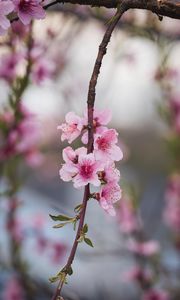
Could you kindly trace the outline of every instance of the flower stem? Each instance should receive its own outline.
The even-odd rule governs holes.
[[[126,10],[126,6],[122,4],[118,9],[114,17],[109,24],[107,29],[103,37],[101,44],[100,44],[97,56],[93,70],[89,85],[87,104],[88,116],[88,138],[87,153],[93,152],[93,144],[94,140],[93,131],[93,117],[95,98],[96,93],[95,92],[98,78],[103,58],[106,53],[107,46],[110,41],[111,36],[114,29],[119,20],[123,14]],[[71,267],[75,256],[78,245],[78,240],[80,236],[84,223],[87,205],[88,200],[91,196],[89,184],[85,186],[82,207],[80,214],[79,224],[75,239],[68,259],[64,269],[67,270]],[[60,298],[61,292],[64,282],[60,281],[54,295],[53,294],[52,300],[57,300]]]

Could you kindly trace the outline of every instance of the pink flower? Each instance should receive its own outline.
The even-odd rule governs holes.
[[[139,266],[135,266],[134,268],[127,272],[123,274],[124,276],[123,280],[124,282],[135,281],[135,280],[144,285],[145,284],[149,283],[152,279],[152,272],[151,274],[150,270],[144,270]]]
[[[25,154],[25,158],[27,165],[28,165],[33,168],[35,168],[41,165],[42,165],[43,161],[44,161],[44,157],[38,150],[34,148],[34,149],[32,148],[31,150],[26,152]]]
[[[68,112],[70,113],[67,113],[65,118],[66,122],[56,128],[62,130],[61,141],[68,140],[69,143],[72,143],[81,133],[82,128],[83,126],[81,122],[81,118],[78,116],[73,112]]]
[[[104,183],[110,183],[112,182],[116,183],[118,182],[120,178],[120,174],[119,170],[115,168],[115,164],[111,162],[108,162],[105,166],[103,171],[98,174],[100,180]]]
[[[123,197],[120,202],[119,207],[117,211],[117,218],[120,225],[120,230],[125,233],[131,233],[135,231],[140,229],[141,225],[141,221],[139,220],[137,216],[134,208],[130,199],[125,197]]]
[[[17,128],[18,133],[19,137],[18,143],[16,145],[16,151],[20,153],[27,152],[37,144],[39,140],[40,134],[39,129],[37,125],[37,123],[35,119],[29,117],[23,120],[20,123]]]
[[[117,141],[117,136],[118,134],[115,129],[111,129],[104,131],[101,135],[97,134],[95,134],[94,147],[94,153],[97,160],[104,161],[110,160],[113,161],[118,161],[122,159],[123,158],[123,154],[121,150],[116,144],[118,140]]]
[[[35,62],[32,71],[32,79],[36,84],[40,84],[44,82],[45,80],[50,79],[51,79],[55,71],[55,65],[52,60],[46,58],[42,58]]]
[[[22,57],[18,54],[14,53],[9,53],[11,54],[7,54],[1,57],[0,70],[0,77],[10,83],[14,80],[17,75],[17,66],[21,58]]]
[[[94,133],[96,133],[100,134],[104,131],[108,129],[103,125],[107,125],[111,119],[112,115],[110,110],[106,109],[105,109],[101,111],[95,109],[93,115],[93,117]],[[82,137],[82,142],[85,144],[87,144],[88,140],[88,131],[85,131]],[[85,113],[85,117],[82,119],[82,123],[85,128],[88,124],[88,120],[87,113]]]
[[[22,239],[23,241],[24,236],[22,230],[22,224],[19,220],[15,219],[11,220],[9,220],[6,227],[9,232],[12,236],[14,240],[18,243],[21,243]]]
[[[57,263],[58,263],[63,259],[67,249],[67,246],[63,244],[58,242],[54,242],[52,245],[52,262],[56,264]]]
[[[109,214],[112,216],[115,216],[116,213],[114,208],[113,205],[115,203],[120,200],[121,196],[121,191],[120,186],[116,183],[109,183],[111,184],[107,184],[101,188],[101,190],[99,194],[99,200],[98,198],[101,207]]]
[[[166,199],[166,204],[164,212],[164,219],[167,224],[170,228],[176,232],[180,232],[180,175],[178,174],[174,174],[170,179],[168,185],[165,197]]]
[[[16,11],[19,18],[22,22],[24,25],[28,25],[31,21],[33,19],[41,19],[45,18],[45,11],[41,5],[40,2],[43,2],[40,0],[13,0],[15,7],[15,11]]]
[[[6,129],[7,135],[2,142],[2,146],[0,150],[0,159],[6,159],[13,156],[18,155],[22,155],[26,162],[32,166],[36,166],[42,163],[44,157],[40,153],[37,148],[37,144],[39,143],[40,135],[40,128],[36,120],[33,115],[22,106],[18,107],[19,119],[16,125],[14,118],[9,115],[5,114],[6,118],[4,117],[0,117]]]
[[[4,1],[1,0],[0,3],[0,34],[2,35],[6,33],[6,31],[10,26],[10,22],[5,16],[9,14],[9,13],[13,11],[14,7],[13,3],[11,3],[13,2],[8,0]]]
[[[41,236],[37,238],[37,248],[38,252],[42,255],[43,252],[45,252],[49,245],[49,243],[47,239],[42,236]]]
[[[19,19],[18,21],[14,21],[11,25],[12,33],[13,31],[13,36],[15,36],[19,38],[20,39],[21,39],[25,38],[29,31],[29,26],[26,25],[26,27]]]
[[[144,294],[142,299],[145,300],[168,300],[170,299],[168,294],[165,291],[156,289],[151,289],[146,292]]]
[[[73,179],[75,189],[86,185],[89,183],[89,184],[93,184],[95,186],[99,186],[100,184],[99,178],[97,173],[102,170],[102,163],[98,161],[96,161],[93,153],[89,153],[91,154],[81,155],[79,156],[78,163],[75,167],[76,171],[77,169],[77,174]]]
[[[11,278],[7,283],[5,287],[5,289],[3,293],[3,300],[21,300],[25,299],[23,289],[18,279],[14,277],[15,278]]]
[[[128,244],[128,249],[133,252],[137,253],[137,254],[146,256],[150,256],[154,255],[158,253],[160,249],[159,244],[157,241],[152,240],[145,242],[139,242],[135,240],[131,239]]]
[[[65,181],[70,181],[77,173],[77,168],[73,166],[78,163],[79,157],[80,154],[84,155],[87,153],[87,149],[84,147],[79,148],[74,151],[71,147],[66,147],[63,151],[63,158],[65,162],[65,163],[61,168],[59,172],[59,174],[62,180]]]

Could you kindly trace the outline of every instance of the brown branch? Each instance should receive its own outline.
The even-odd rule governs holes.
[[[56,0],[44,6],[44,9],[47,9],[55,5],[59,4],[70,3],[72,4],[87,5],[94,7],[96,7],[117,8],[119,3],[121,3],[120,4],[125,2],[126,4],[127,9],[141,9],[150,11],[156,14],[161,17],[165,16],[176,19],[180,19],[180,4],[179,0],[171,0],[173,1],[167,0]],[[16,17],[15,17],[10,20],[11,23],[18,20],[20,18]]]
[[[95,97],[96,93],[95,92],[98,78],[103,58],[106,53],[107,46],[110,41],[111,36],[114,29],[119,20],[123,14],[126,10],[126,6],[122,3],[116,14],[111,21],[105,33],[99,48],[98,54],[95,63],[92,75],[90,81],[89,86],[87,103],[88,115],[88,138],[87,153],[91,153],[93,150],[93,144],[94,140],[93,133],[93,116]],[[74,260],[74,259],[78,245],[78,240],[81,234],[83,228],[86,211],[88,199],[90,198],[90,188],[89,184],[85,186],[82,208],[80,214],[80,218],[78,228],[74,242],[67,262],[64,268],[64,270],[68,272]],[[52,299],[52,300],[56,300],[60,297],[62,288],[64,283],[60,281],[58,286]]]
[[[160,36],[168,40],[172,41],[176,41],[180,40],[180,32],[170,32],[167,30],[163,28],[158,28],[154,25],[150,26],[146,23],[142,25],[137,24],[131,20],[122,19],[117,25],[116,28],[119,28],[120,30],[124,30],[125,32],[130,33],[136,36],[150,37],[148,36],[151,35],[156,36]],[[108,21],[108,16],[105,15],[107,14],[98,14],[92,9],[87,12],[89,13],[83,11],[74,9],[75,8],[71,5],[61,5],[56,8],[52,10],[53,12],[58,10],[58,12],[63,14],[67,16],[67,15],[76,17],[80,22],[85,22],[88,20],[93,19],[105,25]],[[149,33],[149,35],[146,34]]]

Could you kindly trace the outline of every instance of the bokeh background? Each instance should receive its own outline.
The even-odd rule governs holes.
[[[119,132],[119,143],[124,153],[124,160],[118,164],[121,175],[121,185],[124,197],[135,198],[138,204],[138,214],[141,213],[144,234],[147,240],[159,241],[159,251],[152,260],[147,256],[143,257],[143,263],[153,269],[155,264],[160,275],[154,285],[158,287],[167,289],[171,299],[180,299],[179,287],[180,279],[180,256],[177,236],[164,218],[165,203],[165,193],[169,176],[177,166],[174,162],[174,155],[169,149],[168,144],[169,138],[176,129],[173,122],[174,114],[170,123],[166,113],[172,110],[168,103],[175,97],[180,102],[179,90],[180,76],[180,30],[179,21],[164,18],[160,23],[157,16],[143,11],[132,11],[122,18],[114,33],[103,63],[97,87],[96,107],[100,109],[109,108],[113,116],[110,125]],[[23,163],[20,167],[21,184],[16,195],[21,203],[17,208],[18,232],[22,239],[20,255],[27,264],[28,281],[34,292],[23,299],[50,299],[54,287],[47,279],[54,275],[63,267],[69,254],[75,233],[70,225],[57,229],[51,228],[54,224],[49,215],[63,214],[72,215],[74,207],[81,202],[82,192],[74,189],[71,183],[63,183],[59,177],[59,169],[62,163],[62,150],[66,143],[62,143],[57,126],[62,123],[67,112],[73,111],[82,116],[86,108],[88,85],[98,48],[109,19],[114,14],[113,10],[99,9],[68,5],[64,6],[60,5],[47,12],[46,20],[34,22],[32,36],[37,48],[34,52],[40,51],[39,57],[46,60],[46,71],[43,80],[37,80],[37,72],[23,93],[22,102],[36,117],[40,134],[37,144],[42,153],[41,164],[33,168]],[[94,245],[94,250],[84,244],[80,244],[73,267],[74,273],[68,280],[63,292],[66,299],[106,299],[131,300],[141,299],[143,289],[138,280],[133,280],[127,275],[139,262],[139,258],[128,247],[128,234],[122,231],[117,204],[117,217],[112,218],[103,211],[96,202],[89,202],[87,216],[89,227],[89,235]],[[8,207],[6,196],[2,195],[0,205],[0,262],[1,266],[0,285],[0,299],[9,300],[4,291],[9,281],[19,270],[12,268],[9,235],[6,224]],[[5,63],[2,56],[9,52],[5,36],[1,42],[0,53],[2,57],[0,67],[1,79],[0,83],[1,95],[0,103],[2,111],[7,104],[11,85],[4,79],[2,70]],[[2,171],[0,187],[3,193],[8,184]],[[146,298],[163,300],[167,298]],[[10,300],[22,300],[17,297]]]

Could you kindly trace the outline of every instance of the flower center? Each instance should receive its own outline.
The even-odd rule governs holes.
[[[91,177],[91,176],[93,172],[93,167],[94,166],[90,165],[86,164],[88,165],[82,165],[80,169],[80,175],[85,178],[87,178]]]
[[[98,144],[99,149],[104,150],[104,151],[109,149],[110,147],[110,143],[104,138],[98,138],[97,142]]]

